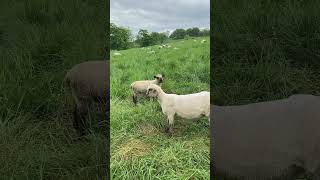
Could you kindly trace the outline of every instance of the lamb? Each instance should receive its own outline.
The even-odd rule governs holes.
[[[67,73],[64,80],[66,85],[72,90],[72,94],[75,100],[74,119],[73,123],[74,127],[80,134],[81,137],[87,134],[87,125],[86,118],[90,105],[93,100],[100,103],[104,108],[105,111],[107,111],[107,106],[109,103],[109,61],[88,61],[76,65],[71,68]]]
[[[155,84],[150,84],[146,92],[147,96],[157,98],[161,106],[163,112],[167,117],[167,126],[166,131],[171,135],[173,131],[174,117],[176,115],[186,119],[197,119],[203,116],[207,116],[210,123],[210,92],[204,91],[198,93],[182,95],[172,94],[168,94],[163,91],[161,87]]]
[[[146,80],[136,81],[131,84],[131,87],[133,91],[133,96],[132,96],[134,104],[137,104],[138,96],[142,94],[145,95],[147,89],[150,84],[154,84],[161,85],[161,84],[164,80],[165,76],[164,74],[158,74],[153,77],[156,79],[152,80]]]
[[[296,179],[299,174],[309,174],[316,180],[320,179],[320,133],[319,129],[320,123],[320,96],[297,94],[285,99],[237,106],[220,106],[212,105],[210,114],[214,114],[211,126],[211,150],[213,170],[217,179],[233,178],[252,179],[269,179],[273,178],[288,179]]]

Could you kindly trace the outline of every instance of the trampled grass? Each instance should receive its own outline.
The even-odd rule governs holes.
[[[166,78],[162,86],[164,90],[168,93],[184,94],[198,92],[204,90],[209,90],[210,75],[209,62],[209,37],[205,38],[196,38],[196,43],[193,39],[174,41],[170,42],[171,48],[157,49],[158,46],[143,48],[137,48],[121,51],[122,56],[114,56],[111,51],[111,112],[110,116],[111,142],[111,173],[112,179],[202,179],[208,179],[210,174],[209,167],[209,124],[207,119],[203,118],[197,121],[186,120],[178,118],[175,122],[173,135],[170,139],[164,132],[165,124],[165,117],[162,113],[160,105],[157,101],[150,101],[146,100],[142,97],[139,99],[138,106],[134,106],[131,98],[132,92],[129,84],[136,80],[153,79],[153,76],[158,73],[164,73]],[[201,39],[207,39],[206,43],[200,43]],[[154,50],[155,54],[147,53]]]

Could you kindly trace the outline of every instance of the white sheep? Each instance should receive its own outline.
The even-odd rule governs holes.
[[[205,43],[206,41],[204,38],[201,42],[201,43]]]
[[[133,95],[132,97],[134,104],[137,104],[138,96],[142,94],[142,95],[146,96],[146,92],[149,85],[151,84],[155,84],[160,86],[164,79],[164,74],[158,74],[154,76],[154,80],[144,80],[136,81],[131,84],[131,87],[133,91]]]
[[[146,93],[148,97],[157,98],[161,106],[163,112],[167,117],[167,126],[166,130],[170,135],[173,132],[174,116],[177,115],[183,118],[188,119],[197,119],[203,116],[207,116],[210,123],[210,92],[204,91],[197,93],[182,95],[172,94],[168,94],[163,91],[161,87],[155,84],[150,84],[147,89]]]
[[[114,56],[118,56],[122,55],[122,54],[118,52],[114,52],[113,54]]]

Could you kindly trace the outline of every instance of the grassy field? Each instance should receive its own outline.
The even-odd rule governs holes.
[[[77,134],[72,127],[72,116],[73,106],[69,91],[64,90],[62,80],[67,70],[75,64],[87,60],[103,59],[107,54],[106,48],[107,32],[107,16],[108,8],[104,1],[80,1],[76,0],[64,1],[37,0],[27,1],[16,1],[2,0],[0,4],[0,164],[0,179],[105,179],[107,166],[106,139],[100,132],[106,125],[106,119],[101,121],[92,121],[93,134],[89,137],[87,143],[76,140]],[[93,113],[91,118],[98,119],[101,115]]]
[[[135,80],[152,79],[155,74],[160,73],[164,73],[166,78],[162,86],[165,92],[169,93],[184,94],[198,92],[204,90],[209,90],[210,74],[209,57],[209,37],[207,42],[203,44],[199,43],[202,38],[197,38],[196,42],[192,39],[180,41],[174,41],[169,43],[173,47],[168,49],[157,49],[157,45],[149,49],[137,48],[121,51],[122,56],[113,56],[111,51],[111,112],[110,116],[111,130],[111,173],[112,179],[188,179],[208,179],[210,174],[209,169],[209,131],[208,122],[206,118],[194,122],[181,119],[175,121],[173,137],[169,138],[164,132],[165,122],[165,116],[161,113],[161,108],[158,102],[150,102],[141,97],[138,106],[134,106],[131,96],[132,92],[129,85]],[[150,50],[155,50],[155,54],[148,54]],[[179,49],[172,49],[175,47]]]
[[[257,1],[243,0],[239,1],[229,0],[224,1],[212,1],[211,6],[212,45],[211,76],[211,102],[220,105],[243,104],[253,102],[264,101],[278,99],[287,97],[293,94],[303,93],[320,95],[320,11],[317,10],[320,5],[320,1],[313,0],[307,1],[297,1],[287,0],[283,1],[261,0]]]
[[[211,2],[211,35],[212,39],[211,54],[211,103],[219,105],[229,105],[244,104],[285,98],[293,94],[309,94],[320,95],[320,12],[318,9],[320,2],[315,0],[305,1],[283,0],[285,1],[261,0],[254,1],[250,0],[231,0],[219,1],[215,0]]]

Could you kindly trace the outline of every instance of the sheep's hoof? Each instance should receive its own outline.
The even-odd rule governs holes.
[[[167,137],[172,137],[172,135],[173,133],[171,128],[167,127],[165,130],[165,133],[169,136]]]

